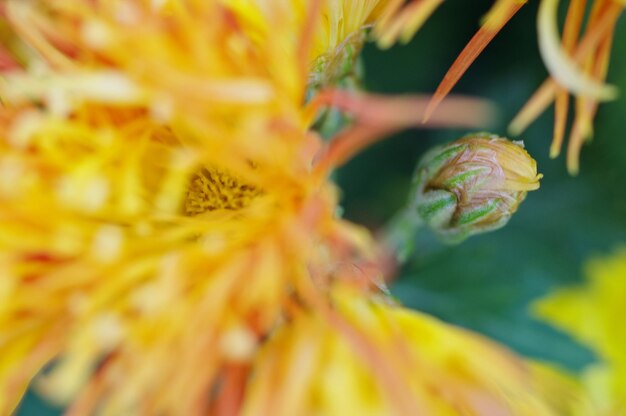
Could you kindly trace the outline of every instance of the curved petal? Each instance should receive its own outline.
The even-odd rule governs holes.
[[[571,58],[563,51],[560,40],[557,24],[557,20],[558,0],[543,0],[540,5],[537,22],[540,51],[546,66],[553,77],[561,84],[573,93],[591,97],[601,100],[611,100],[617,97],[618,91],[616,87],[600,83],[588,77],[579,70]]]

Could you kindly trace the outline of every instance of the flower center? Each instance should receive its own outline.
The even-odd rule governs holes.
[[[261,194],[261,190],[253,186],[242,182],[235,177],[222,170],[213,168],[204,168],[195,174],[192,178],[187,194],[184,206],[185,215],[195,216],[208,211],[223,210],[238,210],[244,208],[250,204],[254,198]]]

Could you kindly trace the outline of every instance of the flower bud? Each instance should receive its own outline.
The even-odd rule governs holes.
[[[538,189],[541,174],[537,174],[536,162],[526,151],[521,142],[512,142],[504,138],[484,133],[479,133],[467,136],[447,145],[429,151],[420,162],[417,168],[413,182],[414,190],[413,207],[421,219],[447,242],[458,242],[474,234],[490,231],[504,226],[526,196],[527,191]]]

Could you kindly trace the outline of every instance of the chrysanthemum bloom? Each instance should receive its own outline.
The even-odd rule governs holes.
[[[618,90],[613,86],[604,84],[607,73],[615,26],[626,4],[625,0],[592,0],[590,13],[582,30],[588,0],[570,0],[562,35],[559,35],[557,19],[558,0],[541,0],[537,23],[540,51],[551,76],[542,85],[510,124],[510,130],[513,135],[521,134],[551,103],[555,102],[554,134],[549,156],[556,158],[560,153],[566,129],[570,93],[576,97],[574,122],[571,128],[567,151],[567,167],[570,173],[575,174],[579,171],[579,156],[582,145],[593,137],[593,121],[600,102],[615,99]],[[498,0],[486,17],[483,25],[459,56],[443,79],[435,94],[425,118],[435,109],[486,46],[527,0]]]
[[[586,269],[587,282],[580,286],[561,289],[534,304],[534,311],[538,316],[570,334],[597,354],[600,361],[586,368],[580,376],[581,386],[578,399],[571,403],[570,409],[573,415],[620,415],[626,413],[626,335],[623,330],[623,318],[626,296],[626,248],[621,248],[609,257],[597,258],[588,262]]]
[[[424,108],[423,100],[355,97],[336,92],[318,94],[309,106],[304,105],[311,65],[351,36],[350,27],[337,30],[339,9],[318,2],[194,1],[17,1],[2,4],[3,21],[9,28],[3,39],[0,127],[0,351],[0,414],[11,413],[30,382],[46,398],[68,406],[68,414],[236,414],[248,397],[263,380],[264,354],[257,355],[258,347],[293,325],[311,326],[311,331],[328,331],[328,324],[319,320],[335,313],[327,295],[336,280],[345,282],[366,298],[381,281],[376,247],[366,230],[337,218],[337,191],[328,179],[329,171],[386,131],[411,124]],[[474,401],[506,405],[517,397],[461,371],[452,395],[431,390],[445,383],[454,363],[410,361],[400,377],[389,373],[399,368],[375,366],[365,355],[361,364],[371,374],[367,380],[388,393],[385,381],[420,374],[434,381],[402,393],[402,405],[413,403],[413,394],[429,397],[461,412]],[[356,31],[379,21],[393,28],[379,34],[396,37],[424,17],[423,1],[400,10],[400,2],[352,2],[348,2],[361,18],[351,23]],[[319,107],[332,104],[350,112],[360,121],[325,145],[308,127]],[[365,334],[345,345],[375,351],[379,358],[388,352],[374,341],[385,333],[371,333],[355,318],[332,329],[341,343],[355,331]],[[443,111],[435,123],[476,125],[484,108],[461,104],[465,112],[456,119]],[[510,385],[525,398],[530,385],[515,371]],[[482,362],[507,355],[485,345],[485,353],[467,357]],[[446,335],[449,329],[431,320],[427,326]],[[524,365],[509,356],[511,368]],[[422,342],[419,332],[406,342]],[[510,372],[504,366],[501,381]]]

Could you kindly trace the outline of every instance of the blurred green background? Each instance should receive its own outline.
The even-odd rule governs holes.
[[[626,93],[619,100],[601,106],[595,123],[596,131],[594,142],[583,149],[580,174],[576,177],[567,176],[564,159],[549,160],[548,153],[552,132],[552,108],[521,136],[544,176],[540,190],[531,193],[506,228],[489,234],[473,237],[457,247],[441,246],[427,230],[417,237],[417,252],[392,285],[392,293],[406,305],[495,338],[526,356],[553,361],[574,370],[593,359],[593,355],[564,335],[532,319],[527,311],[528,303],[556,287],[582,280],[582,264],[591,256],[609,254],[620,242],[626,244]],[[454,59],[476,30],[481,17],[492,4],[491,0],[449,0],[442,5],[410,44],[382,52],[369,44],[364,51],[367,90],[387,93],[432,92]],[[383,225],[404,203],[413,169],[420,155],[431,146],[458,138],[469,132],[460,130],[414,130],[399,134],[370,148],[358,156],[339,172],[338,180],[343,190],[343,203],[347,217],[375,229]],[[498,122],[489,130],[506,135],[506,125],[547,75],[538,53],[535,24],[537,1],[530,1],[483,53],[453,92],[489,98],[496,103],[500,111]],[[621,19],[616,36],[608,79],[626,92],[626,25]],[[28,394],[17,415],[40,416],[58,415],[61,411],[47,407],[32,394]]]
[[[553,106],[520,137],[544,174],[540,190],[531,193],[506,227],[493,233],[472,237],[459,246],[445,247],[425,230],[417,238],[417,252],[392,285],[392,292],[406,305],[495,338],[526,356],[553,361],[574,370],[593,359],[593,355],[564,335],[532,319],[528,312],[528,303],[556,287],[580,281],[583,276],[582,265],[590,256],[608,254],[620,243],[626,242],[626,99],[623,94],[619,100],[601,106],[595,123],[596,131],[593,143],[583,148],[580,174],[574,178],[567,174],[563,156],[553,161],[547,156],[553,129]],[[447,1],[409,44],[381,52],[372,45],[365,50],[366,87],[372,91],[389,93],[432,92],[456,57],[476,30],[491,1]],[[434,131],[416,130],[402,133],[376,145],[360,155],[340,172],[339,181],[343,189],[346,216],[377,229],[404,203],[413,168],[420,155],[431,146],[458,138],[469,132],[458,130]],[[504,135],[509,122],[547,75],[538,52],[535,21],[538,1],[525,5],[470,69],[452,92],[490,98],[501,111],[492,132]],[[626,92],[626,26],[622,20],[616,35],[608,79]]]

